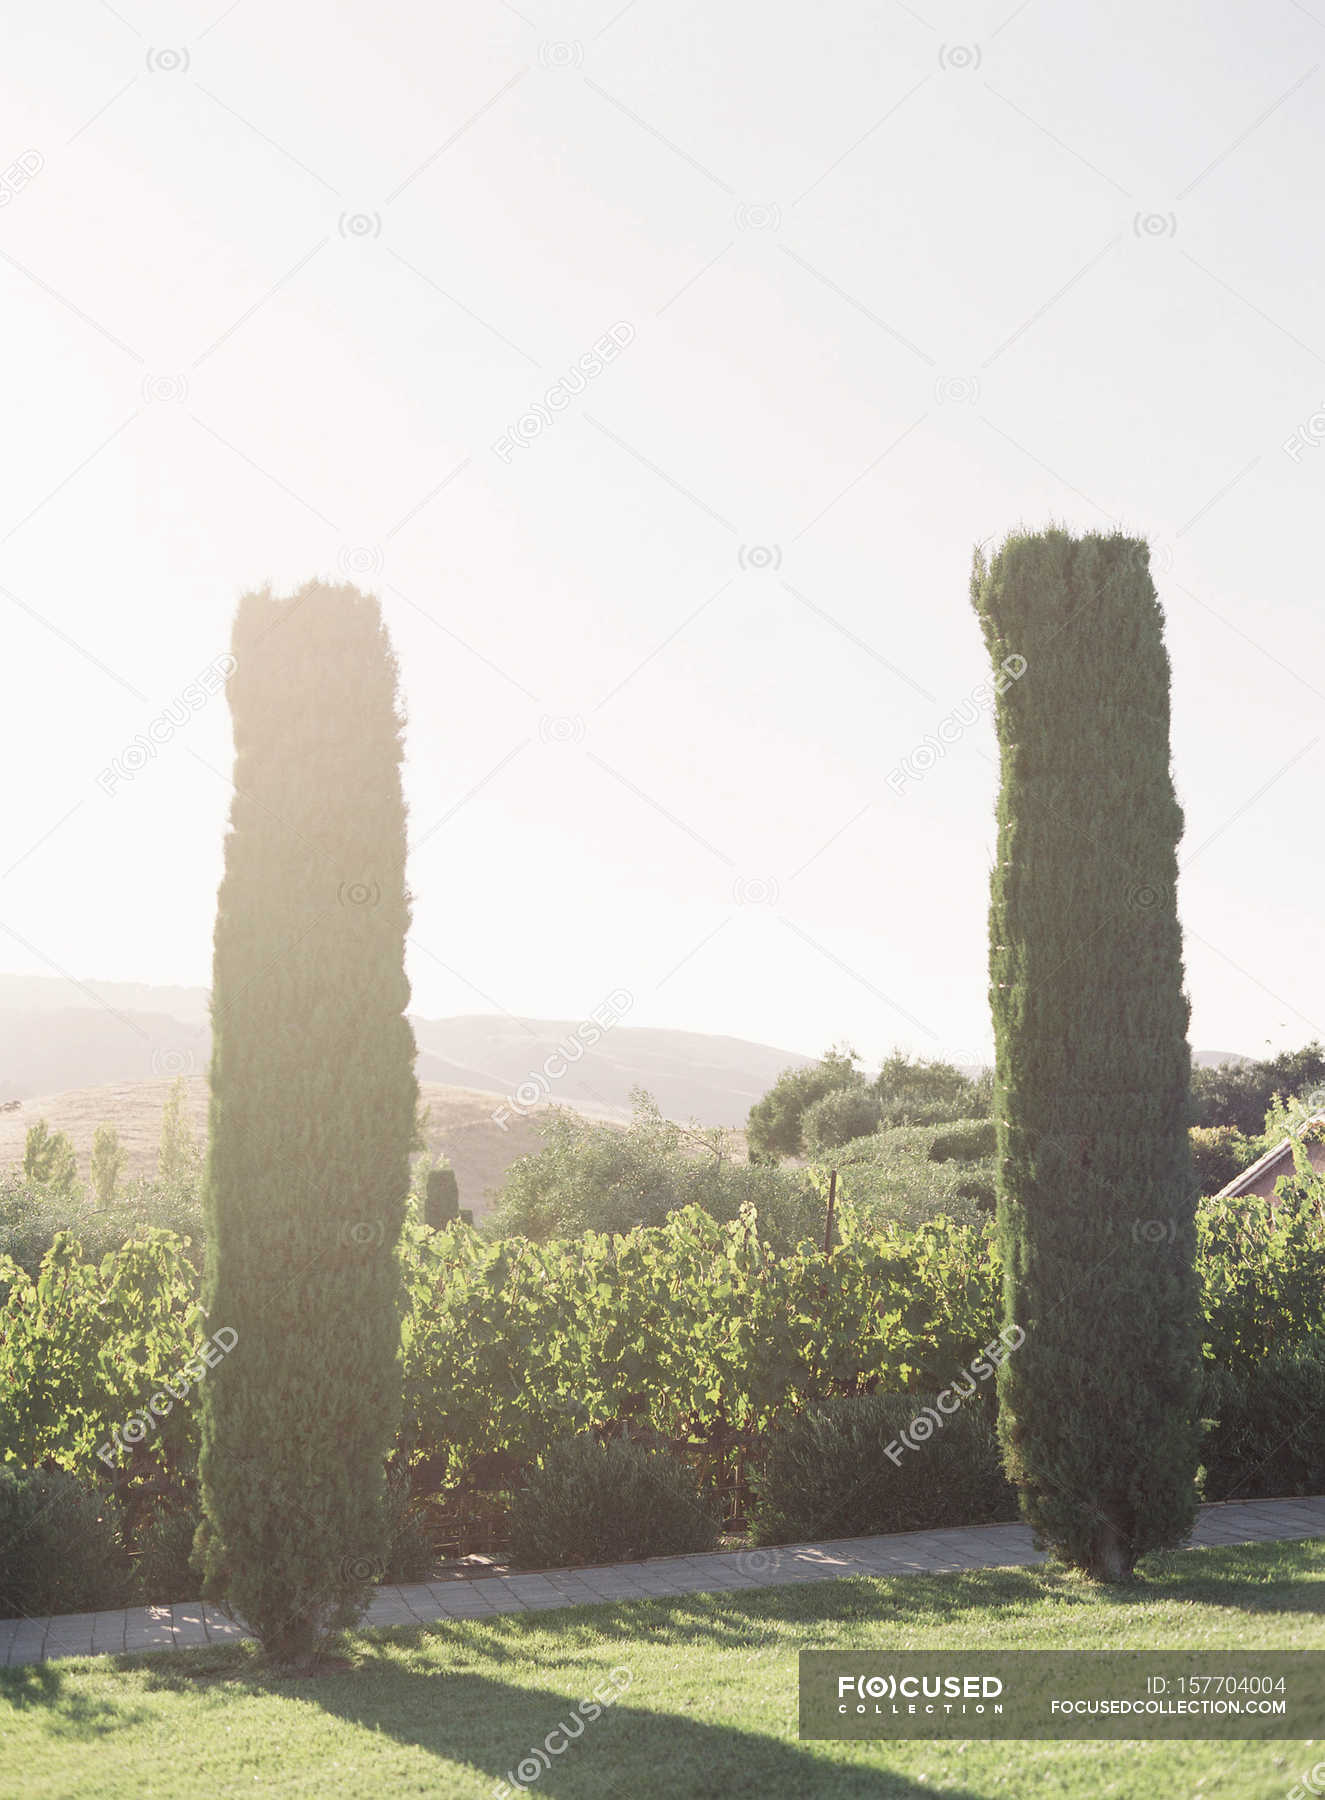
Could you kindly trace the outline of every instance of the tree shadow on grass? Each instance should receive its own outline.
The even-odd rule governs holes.
[[[1290,1552],[1267,1564],[1264,1546],[1222,1547],[1214,1558],[1151,1557],[1136,1586],[1109,1590],[1052,1567],[994,1569],[884,1580],[851,1576],[817,1583],[523,1613],[358,1633],[346,1643],[355,1665],[344,1672],[295,1681],[268,1673],[252,1645],[99,1660],[108,1670],[136,1670],[149,1691],[197,1692],[199,1682],[221,1680],[232,1693],[277,1694],[478,1773],[491,1796],[531,1790],[561,1800],[616,1800],[623,1793],[662,1800],[755,1795],[773,1800],[917,1800],[937,1792],[951,1800],[981,1800],[974,1791],[917,1782],[905,1774],[862,1766],[863,1746],[836,1750],[796,1740],[794,1687],[774,1699],[758,1687],[758,1658],[745,1658],[751,1684],[748,1724],[718,1724],[646,1705],[645,1675],[573,1739],[562,1728],[614,1664],[628,1670],[659,1647],[729,1651],[842,1645],[853,1627],[937,1628],[959,1640],[963,1618],[1006,1619],[1009,1637],[1017,1631],[1016,1614],[1046,1600],[1060,1608],[1126,1608],[1171,1600],[1244,1612],[1319,1613],[1325,1610],[1325,1588]],[[139,1706],[90,1697],[56,1664],[0,1669],[0,1694],[21,1708],[47,1707],[53,1733],[91,1741],[157,1717]],[[510,1681],[474,1669],[477,1660],[510,1667]],[[426,1646],[436,1670],[411,1666],[411,1655]],[[534,1688],[516,1677],[516,1666],[552,1683]],[[884,1647],[888,1633],[871,1630],[873,1647]],[[539,1754],[551,1733],[563,1748]]]
[[[714,1795],[780,1800],[916,1800],[939,1793],[949,1800],[982,1800],[973,1790],[924,1784],[902,1773],[826,1757],[835,1747],[796,1740],[794,1701],[771,1731],[716,1723],[632,1703],[632,1690],[590,1719],[577,1710],[596,1691],[607,1692],[608,1671],[586,1672],[583,1687],[566,1692],[509,1683],[462,1671],[431,1675],[374,1659],[346,1678],[297,1684],[295,1697],[334,1716],[481,1773],[488,1793],[511,1800],[525,1789],[564,1800],[708,1800]],[[852,1759],[867,1747],[850,1746],[845,1754]],[[752,1690],[752,1707],[763,1697]]]
[[[75,1740],[90,1740],[145,1723],[151,1715],[142,1707],[124,1707],[105,1699],[91,1697],[71,1686],[58,1662],[32,1663],[0,1669],[0,1702],[8,1702],[20,1711],[41,1707],[47,1710],[49,1731],[54,1735]]]
[[[434,1631],[423,1628],[357,1642],[354,1666],[322,1676],[285,1678],[267,1671],[253,1646],[106,1660],[121,1670],[135,1669],[153,1694],[196,1692],[200,1681],[219,1681],[227,1701],[271,1695],[426,1753],[477,1777],[493,1800],[516,1800],[522,1792],[568,1800],[706,1800],[718,1793],[726,1800],[911,1800],[985,1800],[976,1790],[920,1782],[901,1772],[861,1765],[870,1747],[806,1743],[797,1738],[797,1697],[793,1686],[772,1701],[751,1674],[750,1713],[762,1726],[721,1724],[634,1703],[633,1688],[645,1701],[647,1676],[637,1683],[628,1652],[597,1645],[598,1656],[566,1690],[504,1681],[461,1667],[411,1668],[409,1651]],[[96,1739],[120,1728],[160,1724],[161,1712],[85,1698],[62,1668],[45,1663],[0,1671],[0,1699],[49,1709],[52,1733],[63,1738]],[[471,1641],[468,1655],[487,1654]]]
[[[520,1640],[526,1632],[552,1632],[572,1650],[613,1641],[714,1648],[735,1651],[790,1638],[820,1636],[835,1627],[894,1623],[954,1625],[971,1612],[1031,1603],[1043,1597],[1043,1590],[1015,1572],[979,1571],[963,1578],[959,1589],[949,1577],[912,1577],[887,1588],[869,1577],[839,1577],[817,1583],[671,1597],[482,1617],[461,1622],[443,1621],[428,1629],[452,1629],[495,1663],[528,1655]]]
[[[1318,1556],[1303,1563],[1292,1554],[1315,1540],[1282,1540],[1158,1554],[1145,1559],[1138,1593],[1157,1599],[1169,1594],[1184,1601],[1248,1612],[1325,1613],[1325,1566]],[[1266,1562],[1266,1551],[1272,1548],[1282,1553],[1275,1564]],[[1110,1598],[1113,1590],[1106,1590],[1101,1597]]]

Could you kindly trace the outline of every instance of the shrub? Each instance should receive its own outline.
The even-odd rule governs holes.
[[[426,1174],[424,1215],[426,1224],[433,1229],[442,1229],[451,1222],[461,1217],[458,1182],[454,1169],[448,1165],[430,1169]]]
[[[1260,1154],[1254,1144],[1234,1126],[1209,1127],[1193,1127],[1189,1134],[1194,1175],[1201,1195],[1215,1196]]]
[[[1197,1125],[1207,1127],[1223,1126],[1235,1128],[1250,1139],[1262,1130],[1262,1121],[1275,1096],[1317,1095],[1325,1078],[1325,1047],[1314,1041],[1297,1051],[1285,1052],[1272,1059],[1221,1064],[1211,1068],[1198,1067],[1191,1072],[1192,1118]]]
[[[751,1483],[756,1496],[750,1520],[756,1542],[773,1543],[907,1531],[1014,1519],[1017,1511],[1015,1493],[1003,1475],[988,1406],[974,1397],[929,1437],[911,1449],[902,1445],[902,1435],[933,1403],[921,1394],[878,1394],[826,1400],[810,1407],[771,1436]],[[885,1452],[891,1444],[896,1460]]]
[[[197,1277],[172,1235],[158,1231],[142,1243],[130,1243],[97,1263],[88,1263],[76,1238],[61,1232],[43,1260],[35,1280],[6,1259],[0,1261],[0,1460],[30,1467],[113,1472],[117,1501],[145,1482],[168,1484],[189,1461],[197,1413],[188,1398],[207,1367],[189,1356],[188,1341],[195,1337]]]
[[[965,1225],[981,1226],[994,1204],[994,1168],[992,1154],[936,1156],[935,1151],[946,1139],[951,1150],[962,1144],[973,1151],[990,1127],[983,1121],[964,1120],[937,1124],[893,1127],[850,1142],[829,1159],[839,1169],[841,1195],[869,1218],[911,1228],[943,1216]]]
[[[690,1467],[671,1455],[625,1439],[603,1442],[590,1433],[559,1440],[543,1455],[513,1499],[510,1516],[511,1559],[519,1567],[548,1567],[605,1563],[712,1549],[720,1534],[718,1502],[704,1492]]]
[[[1325,1181],[1315,1174],[1281,1182],[1281,1194],[1274,1200],[1254,1196],[1202,1201],[1197,1213],[1198,1263],[1203,1319],[1203,1349],[1206,1362],[1239,1371],[1255,1368],[1271,1350],[1325,1336]]]
[[[924,1125],[952,1120],[989,1117],[993,1079],[988,1071],[973,1079],[952,1063],[911,1058],[896,1051],[884,1061],[871,1089],[881,1103],[881,1119],[885,1125]]]
[[[103,1123],[97,1127],[94,1135],[91,1154],[89,1187],[96,1207],[100,1209],[112,1206],[116,1199],[127,1159],[117,1131],[110,1124]]]
[[[807,1108],[802,1118],[802,1141],[805,1152],[811,1156],[821,1156],[856,1139],[870,1135],[877,1129],[880,1116],[880,1102],[864,1087],[842,1087],[824,1094]]]
[[[167,1187],[145,1178],[117,1190],[113,1204],[103,1208],[78,1192],[58,1192],[26,1178],[19,1170],[0,1175],[0,1255],[10,1255],[30,1275],[34,1276],[59,1231],[73,1230],[90,1262],[96,1263],[134,1239],[143,1239],[154,1228],[167,1229],[190,1241],[185,1253],[196,1269],[201,1267],[202,1226],[201,1207],[196,1186]]]
[[[408,1468],[402,1464],[388,1471],[386,1490],[386,1513],[389,1536],[389,1549],[382,1580],[392,1583],[412,1583],[426,1581],[433,1572],[436,1558],[425,1511],[412,1502],[411,1485]]]
[[[492,1229],[502,1237],[523,1237],[539,1241],[598,1232],[624,1234],[638,1227],[656,1227],[687,1206],[698,1206],[717,1220],[734,1221],[747,1203],[757,1207],[762,1235],[779,1250],[792,1249],[802,1237],[822,1235],[822,1206],[799,1171],[738,1162],[729,1132],[690,1130],[663,1117],[647,1092],[634,1090],[635,1114],[626,1130],[554,1109],[541,1124],[545,1148],[519,1160],[509,1168]]]
[[[131,1591],[128,1562],[120,1540],[113,1502],[66,1471],[34,1471],[9,1462],[0,1466],[0,1617],[29,1617],[110,1610],[127,1604]]]
[[[781,1157],[799,1155],[804,1148],[803,1124],[806,1113],[820,1099],[839,1090],[864,1090],[865,1078],[856,1066],[857,1055],[848,1049],[832,1049],[817,1063],[782,1071],[771,1089],[749,1109],[746,1130],[750,1160],[759,1163],[775,1162]]]
[[[881,1102],[878,1127],[880,1131],[906,1127],[936,1126],[955,1122],[971,1116],[971,1105],[968,1100],[960,1098],[952,1100],[892,1100]]]
[[[405,1235],[405,1273],[412,1300],[404,1338],[406,1416],[414,1426],[416,1460],[440,1458],[438,1486],[465,1481],[484,1491],[505,1485],[567,1432],[591,1426],[606,1436],[645,1429],[729,1466],[784,1413],[831,1395],[938,1386],[996,1332],[1000,1273],[991,1256],[988,1232],[932,1223],[911,1234],[871,1231],[848,1202],[836,1213],[840,1241],[829,1257],[812,1245],[780,1256],[760,1242],[752,1217],[721,1225],[694,1207],[652,1230],[539,1245],[515,1240],[491,1246],[457,1224],[438,1234],[417,1226]]]
[[[153,1512],[138,1532],[133,1575],[139,1604],[164,1605],[199,1599],[202,1579],[191,1564],[191,1556],[195,1534],[201,1518],[201,1511],[195,1493],[182,1504],[173,1504]]]
[[[72,1195],[77,1187],[77,1164],[72,1142],[65,1133],[51,1131],[44,1118],[34,1122],[26,1132],[22,1173],[31,1181],[49,1189],[53,1195]]]
[[[1325,1490],[1325,1346],[1310,1344],[1283,1347],[1239,1372],[1218,1368],[1208,1370],[1202,1404],[1202,1416],[1214,1421],[1204,1446],[1205,1498],[1215,1500],[1317,1494]]]
[[[188,1087],[184,1076],[180,1075],[172,1083],[163,1108],[158,1151],[157,1180],[167,1186],[196,1186],[201,1164],[201,1154],[188,1114]]]
[[[952,1129],[935,1134],[928,1151],[929,1159],[936,1162],[954,1161],[963,1162],[992,1158],[995,1152],[996,1129],[992,1120],[974,1120],[954,1125]]]
[[[951,1063],[912,1058],[897,1050],[882,1062],[879,1074],[868,1085],[852,1050],[828,1051],[818,1064],[784,1071],[773,1086],[750,1111],[747,1123],[747,1141],[752,1162],[776,1161],[781,1156],[818,1155],[886,1127],[933,1124],[989,1116],[993,1080],[987,1072],[973,1079]]]

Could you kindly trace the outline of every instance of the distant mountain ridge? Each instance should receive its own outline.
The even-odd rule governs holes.
[[[505,1098],[517,1117],[531,1097],[625,1118],[631,1110],[630,1090],[644,1086],[667,1116],[714,1125],[742,1125],[750,1107],[785,1068],[810,1065],[813,1057],[731,1037],[615,1024],[586,1046],[585,1020],[522,1020],[499,1015],[430,1020],[411,1015],[419,1050],[417,1070],[419,1082],[482,1092]],[[0,975],[0,1102],[94,1087],[206,1075],[210,1052],[209,997],[207,989],[91,981],[74,984],[58,978]]]
[[[809,1066],[816,1058],[739,1038],[617,1023],[586,1048],[582,1021],[517,1019],[501,1015],[473,1015],[437,1020],[411,1016],[419,1051],[417,1069],[420,1082],[502,1096],[527,1105],[528,1096],[621,1117],[629,1115],[631,1089],[645,1087],[668,1117],[710,1125],[741,1126],[751,1107],[784,1069]],[[101,1086],[205,1075],[210,1054],[209,993],[203,988],[0,974],[0,1102]],[[1200,1066],[1250,1060],[1233,1052],[1193,1052]]]

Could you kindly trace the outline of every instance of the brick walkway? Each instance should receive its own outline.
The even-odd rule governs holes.
[[[584,1604],[731,1591],[861,1575],[884,1576],[1038,1564],[1048,1560],[1032,1548],[1029,1530],[1018,1523],[664,1558],[594,1568],[446,1579],[418,1585],[380,1588],[362,1624],[386,1626],[460,1620]],[[243,1638],[247,1633],[215,1608],[196,1602],[40,1619],[0,1620],[0,1662],[11,1665],[64,1657],[191,1648]],[[1198,1547],[1254,1542],[1325,1537],[1325,1497],[1207,1505],[1202,1508],[1191,1543]]]

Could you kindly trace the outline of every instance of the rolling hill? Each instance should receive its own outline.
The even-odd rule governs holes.
[[[436,1020],[412,1017],[419,1053],[419,1082],[509,1097],[530,1081],[555,1102],[625,1118],[633,1087],[646,1087],[667,1116],[709,1125],[738,1125],[783,1068],[808,1064],[813,1058],[734,1038],[618,1024],[585,1050],[574,1037],[580,1020],[534,1020],[495,1015]],[[206,1074],[210,1050],[207,990],[0,975],[0,1101]],[[548,1060],[565,1071],[554,1080],[543,1079]]]
[[[115,1127],[127,1152],[127,1173],[131,1176],[151,1174],[155,1170],[163,1107],[172,1082],[166,1078],[88,1087],[29,1098],[13,1109],[0,1112],[0,1171],[21,1163],[26,1129],[39,1118],[68,1135],[75,1147],[81,1176],[87,1176],[93,1133],[104,1122]],[[500,1096],[456,1087],[423,1082],[420,1095],[430,1110],[427,1134],[430,1151],[446,1157],[455,1169],[463,1204],[482,1214],[490,1209],[491,1195],[513,1161],[542,1147],[537,1121],[545,1106],[526,1118],[512,1117],[504,1130],[491,1118]],[[205,1137],[208,1093],[204,1076],[186,1078],[187,1109],[198,1141]]]
[[[480,1208],[511,1162],[538,1148],[537,1113],[550,1103],[599,1119],[623,1121],[629,1116],[631,1090],[644,1087],[668,1118],[740,1128],[751,1106],[785,1068],[808,1065],[811,1057],[736,1038],[617,1024],[585,1050],[576,1043],[577,1022],[474,1015],[440,1020],[413,1017],[421,1091],[432,1109],[430,1147],[454,1163],[465,1204]],[[184,1075],[196,1129],[204,1132],[210,1035],[206,989],[0,975],[0,1102],[22,1102],[0,1115],[0,1168],[20,1160],[25,1129],[39,1116],[70,1136],[85,1169],[94,1128],[104,1121],[115,1125],[128,1151],[130,1172],[147,1173],[154,1167],[162,1107],[172,1078]],[[1196,1064],[1246,1061],[1233,1052],[1194,1052]],[[541,1095],[539,1104],[523,1114],[511,1102],[521,1089]],[[492,1116],[505,1103],[505,1130]]]

